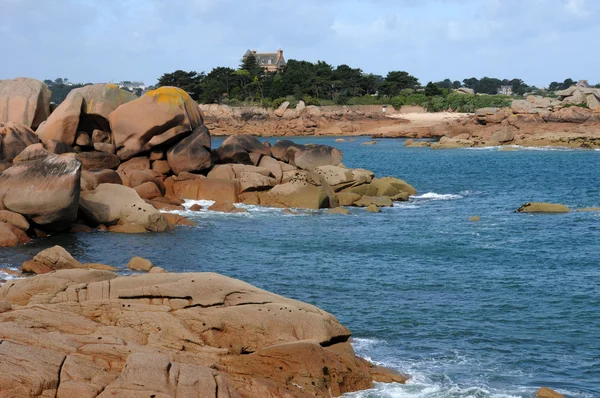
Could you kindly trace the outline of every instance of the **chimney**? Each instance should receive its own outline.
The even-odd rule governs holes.
[[[283,51],[282,49],[278,49],[277,54],[278,52],[278,60],[282,59],[283,57]]]

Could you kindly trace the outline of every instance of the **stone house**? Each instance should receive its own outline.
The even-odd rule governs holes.
[[[513,90],[511,85],[503,85],[498,88],[498,94],[503,95],[512,96],[513,94]]]
[[[254,50],[247,50],[243,57],[244,61],[249,55],[254,55],[258,64],[262,67],[269,72],[275,72],[281,70],[286,64],[285,60],[283,56],[283,50],[279,49],[276,53],[259,53]]]

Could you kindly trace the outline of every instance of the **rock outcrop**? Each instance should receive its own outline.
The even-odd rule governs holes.
[[[62,156],[50,154],[46,157],[20,162],[15,164],[0,174],[0,208],[24,215],[29,220],[48,229],[64,229],[77,219],[77,213],[80,195],[81,162],[74,157],[66,155]]]
[[[134,189],[120,185],[114,184],[100,184],[93,190],[81,192],[80,208],[85,215],[89,222],[95,225],[134,224],[148,231],[160,232],[168,230],[168,224],[160,212],[143,200]]]
[[[27,279],[6,282],[0,289],[0,300],[6,303],[6,311],[0,314],[0,390],[9,396],[54,396],[58,397],[133,396],[180,397],[184,396],[255,397],[328,397],[373,387],[373,378],[404,382],[406,378],[374,366],[356,357],[348,340],[350,332],[331,315],[313,306],[279,296],[243,282],[213,273],[152,273],[123,277],[108,271],[73,269],[57,271]]]
[[[55,246],[44,250],[39,253],[31,260],[24,262],[21,268],[23,272],[39,274],[45,274],[56,270],[75,269],[98,269],[107,271],[116,270],[116,268],[101,264],[83,264],[75,259],[61,246]]]
[[[28,78],[17,78],[12,80],[0,80],[0,123],[6,123],[10,122],[26,126],[35,130],[41,123],[47,119],[50,114],[50,108],[51,92],[45,83],[37,80]]]
[[[168,150],[167,155],[167,160],[169,168],[176,174],[184,172],[198,172],[212,168],[211,149],[211,138],[208,130],[203,124],[194,130],[191,135],[185,138]]]
[[[405,200],[416,191],[407,189],[408,184],[375,179],[371,171],[345,168],[342,163],[342,151],[327,145],[302,145],[286,140],[279,141],[272,147],[249,134],[231,135],[215,151],[211,147],[211,135],[199,107],[184,90],[172,87],[161,87],[138,98],[112,84],[97,84],[75,89],[34,132],[25,125],[17,125],[12,122],[0,125],[0,208],[24,215],[35,229],[29,231],[2,220],[0,245],[6,246],[29,242],[29,236],[42,235],[51,230],[62,229],[74,232],[89,232],[96,228],[121,233],[139,233],[170,230],[176,225],[192,225],[188,219],[165,219],[159,211],[183,210],[183,199],[216,201],[214,209],[242,212],[232,204],[240,202],[257,205],[316,209],[358,204],[363,196],[375,196],[395,200]],[[251,111],[252,115],[292,122],[305,116],[303,123],[324,116],[321,110],[298,102],[295,109],[285,108],[279,117],[264,109]],[[350,123],[349,119],[367,115],[363,111],[332,107],[328,114],[331,119]],[[227,107],[220,107],[224,117],[238,118],[239,109],[226,113]]]
[[[107,118],[109,114],[124,104],[137,98],[134,94],[120,89],[116,84],[97,84],[82,87],[71,91],[63,102],[55,109],[46,122],[41,125],[37,132],[45,145],[51,140],[56,140],[69,145],[74,145],[79,131],[93,134],[95,130],[111,131]]]
[[[203,118],[197,105],[185,91],[174,87],[162,87],[148,92],[141,97],[119,107],[108,116],[119,158],[125,160],[158,146],[168,146],[171,142],[176,142],[192,133],[195,129],[203,124]]]
[[[10,163],[27,147],[34,144],[39,143],[39,139],[35,133],[28,127],[24,125],[16,124],[12,122],[7,122],[5,123],[0,123],[0,163]]]

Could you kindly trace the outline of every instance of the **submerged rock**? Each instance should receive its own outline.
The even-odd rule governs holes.
[[[557,204],[541,202],[528,202],[515,211],[521,213],[566,213],[570,212],[569,207],[561,204]]]
[[[565,398],[565,396],[549,388],[545,387],[541,387],[536,393],[537,398]]]

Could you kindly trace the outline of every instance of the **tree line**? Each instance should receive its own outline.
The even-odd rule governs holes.
[[[171,73],[165,73],[158,80],[157,86],[174,86],[184,89],[195,100],[201,103],[213,103],[234,105],[249,103],[266,107],[276,107],[284,101],[296,102],[302,100],[308,105],[319,105],[344,104],[353,105],[390,104],[395,107],[406,105],[421,105],[432,111],[451,110],[469,112],[484,106],[505,106],[511,98],[498,94],[500,87],[509,87],[514,95],[521,96],[528,93],[550,95],[555,91],[568,88],[577,82],[570,78],[560,82],[552,82],[546,91],[530,86],[520,79],[502,79],[486,77],[479,79],[472,77],[461,81],[448,79],[422,85],[416,77],[405,71],[390,71],[385,77],[369,73],[345,64],[335,67],[323,61],[311,62],[291,59],[281,71],[267,72],[257,63],[254,55],[249,55],[241,63],[238,69],[227,67],[216,67],[207,74],[203,72],[177,70]],[[71,90],[90,84],[71,84],[66,77],[43,81],[52,89],[52,102],[61,103]],[[460,88],[467,88],[478,94],[488,94],[490,98],[476,98],[486,96],[464,96],[453,91]],[[137,88],[134,93],[139,96],[143,91]]]
[[[490,99],[469,100],[472,104],[463,104],[462,109],[475,107],[480,102],[501,105],[507,103],[508,97],[498,94],[501,88],[509,87],[513,95],[521,96],[528,93],[541,94],[549,93],[527,84],[522,79],[468,78],[461,81],[447,79],[437,82],[430,82],[423,86],[416,77],[405,71],[390,71],[385,77],[364,72],[360,69],[344,64],[335,67],[323,61],[311,62],[291,59],[282,70],[275,72],[266,72],[256,61],[255,55],[250,55],[241,61],[238,69],[226,67],[216,67],[207,74],[180,70],[162,75],[158,80],[158,86],[175,86],[184,89],[199,103],[225,103],[233,105],[244,103],[259,104],[266,107],[276,107],[286,99],[293,101],[302,100],[309,105],[346,104],[370,104],[423,105],[433,110],[465,101],[451,96],[457,88],[470,88],[477,94],[487,94],[494,97]],[[554,91],[570,87],[576,82],[570,78],[562,82],[552,82],[548,89]]]

